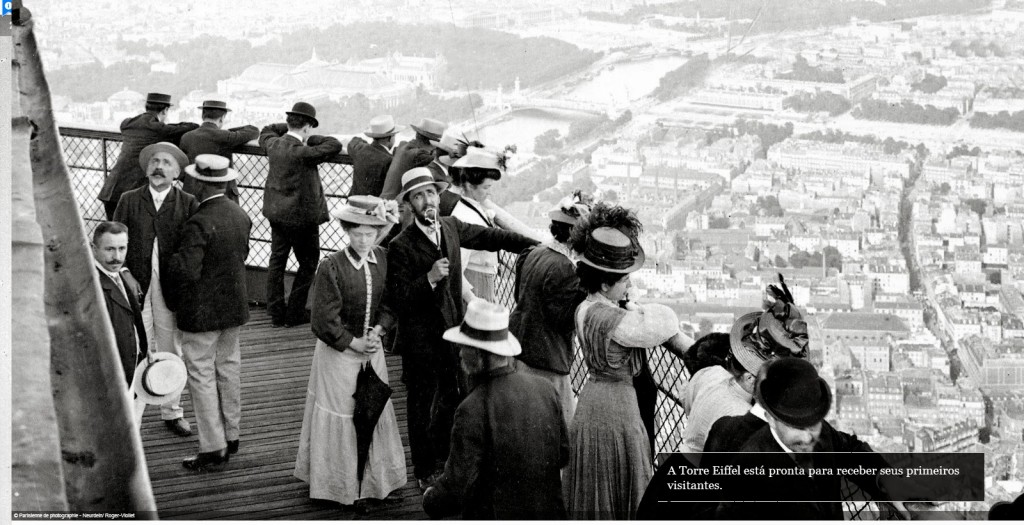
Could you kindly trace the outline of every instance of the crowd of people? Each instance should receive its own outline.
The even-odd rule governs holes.
[[[415,139],[394,145],[401,128],[386,114],[370,120],[363,139],[316,135],[316,108],[298,101],[279,124],[224,129],[228,104],[211,99],[201,105],[203,125],[165,123],[171,97],[151,92],[144,113],[121,123],[125,145],[100,194],[108,218],[93,230],[93,254],[138,424],[147,404],[158,404],[168,430],[185,437],[193,432],[178,402],[185,384],[190,390],[199,437],[199,453],[182,464],[193,471],[222,470],[240,449],[240,331],[249,319],[246,261],[252,220],[240,206],[231,150],[256,138],[269,159],[261,209],[271,228],[271,251],[266,283],[267,310],[275,327],[309,325],[316,338],[294,475],[309,484],[310,498],[360,506],[388,504],[408,476],[384,353],[400,354],[408,402],[406,418],[413,471],[428,515],[485,519],[634,518],[654,471],[655,398],[646,350],[662,345],[684,357],[690,376],[682,397],[687,416],[683,452],[778,450],[806,462],[803,451],[871,449],[823,422],[832,400],[807,358],[808,328],[784,281],[768,287],[762,310],[740,317],[729,334],[708,334],[696,342],[685,334],[671,308],[629,300],[630,276],[646,262],[639,238],[643,227],[633,211],[573,194],[549,211],[549,232],[536,233],[490,200],[495,183],[505,176],[512,147],[497,151],[433,118],[411,125]],[[345,203],[330,213],[318,166],[344,151],[353,159],[353,181]],[[495,302],[499,250],[514,254],[515,308],[511,311]],[[320,227],[334,216],[347,236],[348,246],[320,260]],[[757,516],[760,510],[734,505],[694,508],[702,516]],[[588,379],[576,397],[569,376],[578,339]],[[289,294],[285,296],[285,267],[292,252],[299,264]],[[835,507],[814,505],[796,514],[834,518]]]

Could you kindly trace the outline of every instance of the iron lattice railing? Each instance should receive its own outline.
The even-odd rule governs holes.
[[[96,198],[109,171],[118,157],[122,142],[121,133],[65,127],[61,131],[64,157],[72,178],[72,187],[87,229],[91,229],[93,224],[105,220],[103,206]],[[688,376],[681,357],[662,346],[649,351],[649,365],[658,390],[656,409],[656,450],[668,452],[680,450],[686,419],[680,398]],[[245,145],[234,151],[234,168],[239,171],[240,204],[253,222],[247,266],[266,269],[270,253],[270,225],[262,214],[263,191],[267,174],[267,159],[262,147]],[[341,205],[351,186],[352,172],[351,159],[346,155],[339,155],[319,166],[329,209]],[[499,255],[501,263],[496,286],[496,298],[511,310],[515,305],[513,268],[515,255],[503,252]],[[321,250],[325,256],[348,245],[347,236],[334,220],[321,226]],[[846,506],[849,519],[870,519],[879,517],[875,505],[848,500]],[[570,374],[574,391],[579,392],[586,380],[587,374],[580,347],[576,344],[576,353]],[[298,267],[293,254],[288,263],[288,270],[293,271]],[[847,487],[846,500],[857,487]]]

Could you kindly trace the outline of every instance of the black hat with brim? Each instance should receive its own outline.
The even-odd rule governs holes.
[[[808,360],[790,357],[786,357],[774,360],[767,364],[765,372],[756,389],[757,399],[767,412],[783,423],[796,428],[808,428],[824,420],[831,407],[832,397],[828,383],[818,375],[817,371]]]

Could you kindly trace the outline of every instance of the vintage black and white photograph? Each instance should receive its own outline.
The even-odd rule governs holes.
[[[3,20],[11,34],[10,264],[11,324],[11,519],[332,520],[722,520],[975,520],[1024,518],[1024,0],[311,0],[286,4],[232,0],[158,2],[23,0]],[[742,498],[713,495],[721,476],[748,476]],[[804,477],[788,486],[761,474],[764,466]]]

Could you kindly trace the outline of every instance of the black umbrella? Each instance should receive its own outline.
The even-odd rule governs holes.
[[[372,442],[374,429],[390,397],[392,390],[389,385],[380,379],[369,363],[364,363],[357,377],[355,393],[353,395],[355,402],[353,416],[353,424],[355,425],[357,441],[357,478],[361,484],[370,446]]]

